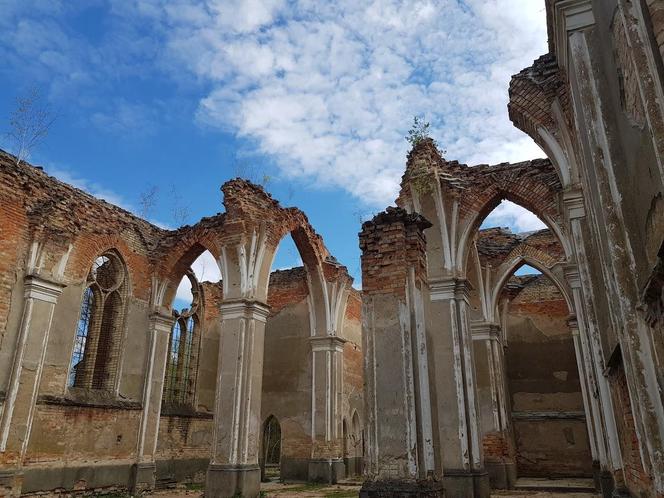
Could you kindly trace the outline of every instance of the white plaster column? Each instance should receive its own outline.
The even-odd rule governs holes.
[[[590,387],[586,372],[578,323],[574,316],[567,321],[572,335],[574,346],[584,407],[585,417],[590,444],[591,454],[593,461],[598,461],[597,437],[596,432],[596,425],[593,419],[593,413],[590,401]]]
[[[158,441],[158,437],[164,382],[167,364],[169,340],[174,321],[173,316],[155,312],[150,317],[148,336],[149,344],[146,373],[143,392],[143,408],[138,442],[137,459],[135,466],[133,480],[133,487],[135,491],[153,488],[155,483],[155,455]]]
[[[594,444],[597,459],[600,465],[600,471],[613,472],[623,467],[612,400],[608,381],[604,374],[600,339],[598,331],[588,316],[587,307],[592,307],[592,301],[584,297],[583,280],[575,267],[568,267],[565,271],[566,278],[571,288],[576,314],[576,325],[578,332],[578,351],[581,357],[588,398],[589,411],[586,416],[591,419],[592,431],[589,435]],[[580,232],[579,219],[571,219],[573,233]],[[575,237],[575,245],[579,250],[583,242]],[[577,339],[575,337],[575,349]]]
[[[20,494],[20,479],[15,478],[20,471],[30,439],[30,435],[49,337],[54,309],[64,285],[36,275],[27,275],[24,281],[24,300],[23,311],[16,343],[10,378],[0,425],[0,458],[6,468],[0,476],[0,490],[10,488],[10,493]]]
[[[482,321],[473,321],[471,327],[475,358],[476,378],[482,437],[482,443],[486,440],[489,450],[485,447],[484,458],[492,489],[507,489],[512,488],[516,480],[516,464],[508,451],[513,446],[508,415],[510,412],[509,403],[506,396],[506,381],[504,367],[504,348],[502,342],[503,333],[500,326]]]
[[[249,498],[257,497],[260,492],[260,470],[258,459],[261,431],[261,403],[265,324],[270,310],[266,305],[256,301],[237,300],[221,303],[221,332],[211,460],[208,470],[205,491],[206,498],[224,498],[239,495]]]
[[[434,439],[442,450],[442,465],[445,475],[445,488],[447,497],[476,497],[489,496],[490,490],[488,474],[485,469],[482,449],[478,401],[472,340],[468,315],[468,281],[454,278],[444,278],[429,282],[431,300],[428,327],[428,340],[430,345],[431,385],[436,391],[435,421],[434,425],[437,429]]]
[[[311,410],[312,416],[311,425],[312,450],[308,473],[309,481],[334,483],[345,477],[345,469],[343,460],[342,433],[342,408],[341,403],[343,364],[343,348],[346,341],[339,337],[333,336],[316,336],[310,338],[312,354],[312,377]]]

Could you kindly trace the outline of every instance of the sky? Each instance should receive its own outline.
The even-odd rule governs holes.
[[[545,156],[532,140],[512,126],[506,112],[509,78],[547,51],[544,0],[191,0],[0,0],[0,132],[5,133],[17,98],[37,87],[45,103],[57,117],[45,141],[28,158],[56,177],[139,214],[141,193],[156,190],[156,201],[146,216],[159,226],[174,227],[222,211],[220,184],[239,175],[261,183],[283,204],[301,207],[333,253],[359,282],[358,232],[362,221],[394,202],[409,146],[404,138],[416,114],[431,123],[431,131],[448,158],[471,164],[526,160]],[[506,201],[491,214],[483,226],[506,226],[519,233],[544,227],[534,215]],[[301,264],[293,243],[285,238],[275,262],[275,269]],[[3,133],[0,147],[11,151],[11,143]],[[215,269],[201,262],[211,280]]]

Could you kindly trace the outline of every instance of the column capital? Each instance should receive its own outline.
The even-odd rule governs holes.
[[[466,279],[462,279],[455,277],[445,277],[441,278],[431,279],[428,281],[430,292],[430,299],[433,301],[445,300],[454,298],[459,299],[468,299],[470,292],[473,288],[471,283]]]
[[[563,205],[569,219],[571,220],[584,218],[586,214],[583,192],[580,187],[572,188],[565,190],[562,194]]]
[[[150,315],[150,320],[151,328],[157,332],[163,332],[169,334],[172,329],[175,319],[172,315],[156,311]]]
[[[347,341],[347,340],[337,336],[313,336],[309,338],[312,349],[313,352],[322,351],[332,351],[343,352],[344,345]]]
[[[576,32],[589,28],[595,24],[595,20],[592,5],[592,0],[562,0],[554,4],[554,39],[558,62],[563,67],[567,67],[568,50],[567,41],[569,36]]]
[[[471,321],[471,333],[473,341],[486,340],[491,340],[501,343],[501,329],[500,325],[492,323],[476,321]]]
[[[567,323],[570,329],[573,336],[575,336],[579,335],[579,326],[578,321],[576,315],[570,315],[567,320]]]
[[[236,300],[221,302],[220,309],[222,320],[242,318],[253,319],[265,323],[269,315],[270,307],[266,304],[259,301],[240,299],[242,300]]]
[[[568,283],[572,289],[581,289],[582,285],[581,284],[580,274],[576,263],[569,263],[564,265],[563,269],[565,277]]]
[[[30,298],[49,303],[55,304],[66,285],[61,283],[49,280],[37,275],[32,274],[26,276],[24,282],[24,292],[26,298]]]

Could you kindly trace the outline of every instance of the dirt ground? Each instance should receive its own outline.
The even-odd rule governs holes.
[[[354,484],[329,486],[323,485],[299,484],[266,483],[262,485],[262,498],[353,498],[358,496],[360,486]],[[501,492],[495,492],[492,496],[499,498],[596,498],[600,495],[589,493],[567,492],[524,491],[512,490]],[[161,491],[150,495],[160,498],[199,498],[203,496],[201,490],[186,490]]]

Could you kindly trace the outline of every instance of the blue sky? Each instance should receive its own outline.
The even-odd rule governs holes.
[[[473,164],[523,160],[544,155],[531,140],[511,126],[506,113],[508,78],[547,50],[543,0],[341,0],[333,2],[306,0],[61,0],[0,0],[0,73],[0,131],[5,131],[16,98],[36,86],[58,116],[46,140],[29,158],[51,174],[137,213],[141,193],[152,186],[159,188],[158,202],[149,219],[165,226],[175,226],[173,203],[188,206],[188,223],[222,210],[219,185],[238,174],[268,179],[267,189],[285,205],[295,205],[305,211],[333,254],[359,278],[357,235],[362,219],[394,202],[408,146],[404,138],[414,115],[424,115],[449,157]],[[543,226],[533,215],[507,203],[495,210],[487,223],[524,231]],[[300,263],[293,244],[283,243],[275,264],[279,269]],[[0,147],[12,149],[4,135]]]

